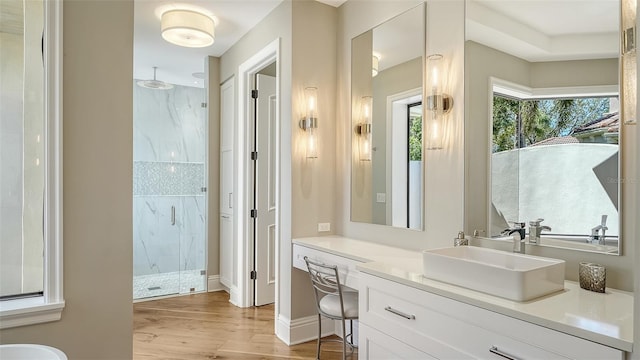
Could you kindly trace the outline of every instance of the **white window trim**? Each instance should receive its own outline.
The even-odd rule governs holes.
[[[63,294],[62,199],[62,71],[62,0],[44,0],[45,26],[45,105],[46,120],[45,125],[45,142],[47,158],[45,172],[45,192],[44,207],[45,211],[44,228],[45,239],[44,250],[44,283],[43,296],[5,301],[0,302],[0,329],[53,321],[61,319],[62,311],[65,305]]]

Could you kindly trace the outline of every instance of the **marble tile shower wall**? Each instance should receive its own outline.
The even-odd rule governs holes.
[[[205,196],[199,196],[136,196],[133,200],[133,215],[135,220],[133,225],[134,276],[191,270],[205,270],[205,218],[204,214],[205,206]],[[171,206],[175,206],[175,225],[172,225],[171,212]]]
[[[155,90],[138,87],[134,79],[134,154],[133,205],[134,275],[144,275],[189,270],[205,270],[205,251],[206,199],[202,190],[206,183],[205,170],[206,138],[205,110],[201,105],[205,96],[204,89],[180,86],[167,90]],[[172,217],[172,207],[175,212],[174,221]]]

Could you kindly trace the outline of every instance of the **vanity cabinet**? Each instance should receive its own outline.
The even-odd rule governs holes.
[[[506,359],[624,359],[624,351],[599,344],[571,335],[507,316],[366,273],[360,271],[359,282],[360,304],[360,344],[359,355],[361,359],[385,359],[392,358],[415,359]]]

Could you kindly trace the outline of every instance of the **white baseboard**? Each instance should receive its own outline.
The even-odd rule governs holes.
[[[209,277],[208,275],[207,290],[208,292],[212,292],[221,291],[225,290],[225,289],[224,285],[220,282],[220,276],[218,275],[210,275]]]
[[[289,346],[298,344],[317,339],[318,331],[317,315],[310,316],[293,320],[291,320],[281,315],[278,318],[276,325],[276,334],[279,339]],[[335,326],[334,321],[330,319],[322,318],[322,337],[335,334]]]
[[[229,291],[230,296],[230,300],[229,301],[235,306],[240,307],[240,295],[238,290],[237,287],[230,287],[228,293]]]

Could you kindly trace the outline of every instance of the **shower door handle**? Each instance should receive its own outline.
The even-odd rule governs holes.
[[[233,206],[232,201],[233,201],[232,196],[232,192],[229,192],[228,195],[228,206],[230,209],[234,207]]]
[[[175,211],[175,206],[171,206],[171,225],[174,226],[175,226],[176,222]]]

